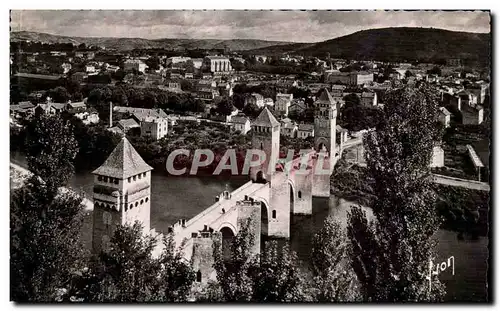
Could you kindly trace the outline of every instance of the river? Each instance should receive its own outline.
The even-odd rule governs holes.
[[[151,226],[158,231],[167,232],[167,227],[182,218],[189,219],[205,209],[214,202],[214,197],[226,189],[232,191],[247,181],[247,177],[173,177],[153,172],[152,176],[151,213]],[[455,232],[444,230],[439,230],[436,235],[439,242],[437,249],[438,255],[438,262],[444,261],[451,256],[455,256],[455,275],[451,275],[450,268],[440,275],[440,280],[444,281],[447,286],[447,294],[446,299],[450,301],[487,301],[488,240],[485,236],[473,241],[465,240],[459,240]],[[336,219],[345,224],[347,220],[347,212],[349,208],[349,204],[338,205],[336,200],[333,196],[329,199],[319,198],[313,198],[313,214],[309,216],[297,216],[293,218],[291,225],[291,248],[296,251],[300,260],[307,262],[311,252],[311,240],[316,231],[321,227],[324,220],[328,215],[334,215]],[[69,185],[73,189],[83,191],[88,199],[92,199],[93,176],[88,172],[86,173],[79,173],[70,180]],[[27,167],[24,157],[19,154],[11,154],[11,162]],[[91,228],[88,223],[86,228]]]

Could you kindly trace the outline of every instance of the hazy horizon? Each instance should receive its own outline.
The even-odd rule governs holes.
[[[11,10],[11,31],[32,31],[72,37],[101,37],[159,39],[166,38],[189,39],[247,39],[310,43],[323,41],[367,29],[395,27],[410,27],[437,28],[454,31],[490,33],[490,18],[489,11],[317,11],[298,10],[278,11],[265,10],[261,11],[215,10],[210,11],[190,10],[158,10],[154,11],[126,10]]]

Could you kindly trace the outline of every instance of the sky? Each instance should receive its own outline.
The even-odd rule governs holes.
[[[119,11],[105,10],[13,10],[11,14],[11,31],[32,31],[69,36],[96,37],[137,37],[149,39],[168,38],[213,39],[254,39],[297,42],[318,42],[350,34],[357,31],[374,28],[395,27],[429,27],[460,31],[490,33],[490,19],[489,12],[471,11],[301,11],[223,11],[192,11],[152,10],[148,11],[128,10]]]

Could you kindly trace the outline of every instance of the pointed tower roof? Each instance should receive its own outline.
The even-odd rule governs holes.
[[[328,90],[324,88],[321,92],[317,100],[319,102],[328,103],[334,106],[335,102],[331,95],[328,91]]]
[[[256,119],[252,123],[252,125],[256,126],[260,126],[271,127],[279,126],[280,124],[268,109],[269,108],[265,107]]]
[[[152,170],[153,168],[148,165],[140,156],[127,139],[123,137],[121,142],[117,145],[105,162],[98,168],[91,173],[120,179],[125,179],[132,176]]]

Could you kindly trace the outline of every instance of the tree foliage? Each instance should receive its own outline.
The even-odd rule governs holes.
[[[432,278],[432,290],[429,290],[429,261],[434,259],[434,250],[435,242],[432,237],[439,227],[439,223],[434,206],[435,198],[431,185],[429,166],[434,140],[434,123],[437,117],[436,96],[424,85],[419,88],[406,87],[389,92],[384,109],[385,116],[375,130],[364,138],[369,176],[374,179],[374,193],[379,198],[372,203],[373,217],[370,221],[360,208],[354,207],[349,214],[348,232],[353,245],[353,267],[360,282],[364,300],[369,301],[398,302],[419,301],[440,301],[444,293],[444,288],[437,278]]]
[[[368,129],[376,127],[377,123],[381,120],[383,114],[381,109],[372,106],[368,107],[363,106],[359,97],[355,94],[349,94],[344,97],[345,105],[341,108],[340,119],[340,124],[345,128],[350,131],[356,132],[364,129]]]
[[[108,251],[103,251],[94,259],[89,268],[84,274],[80,283],[82,288],[75,293],[78,298],[88,302],[140,302],[155,301],[160,299],[159,282],[160,263],[152,257],[152,252],[156,246],[156,241],[152,236],[142,236],[142,226],[136,222],[132,227],[126,226],[118,226],[115,231]]]
[[[11,210],[10,229],[11,240],[10,259],[11,299],[17,302],[51,302],[61,299],[61,290],[67,290],[71,283],[74,273],[81,267],[84,256],[79,238],[82,221],[82,198],[70,192],[61,193],[55,197],[53,193],[38,176],[32,176],[23,187],[14,191],[11,197],[10,206]],[[50,176],[45,175],[44,179],[51,179]]]
[[[255,237],[249,229],[251,225],[252,219],[244,224],[230,245],[231,255],[229,260],[224,260],[220,243],[216,243],[214,250],[215,267],[218,283],[209,285],[212,299],[216,298],[228,302],[304,302],[310,300],[309,283],[299,268],[297,255],[286,245],[280,247],[276,241],[272,241],[266,244],[264,252],[259,256],[251,252]]]
[[[36,115],[32,121],[28,124],[26,135],[26,151],[28,168],[34,175],[42,177],[49,191],[55,195],[58,188],[65,185],[74,172],[74,168],[73,161],[77,154],[78,150],[78,145],[74,137],[70,123],[64,121],[57,116],[52,116],[41,113]]]
[[[314,276],[315,300],[319,302],[349,302],[356,301],[359,297],[358,286],[355,274],[350,264],[350,244],[344,228],[330,215],[324,222],[323,226],[319,232],[315,234],[312,243],[312,271]]]
[[[182,302],[187,300],[194,280],[194,273],[189,263],[184,260],[182,251],[176,248],[171,235],[163,238],[163,251],[158,258],[153,257],[153,253],[157,247],[157,241],[155,237],[143,233],[142,225],[137,221],[133,226],[118,226],[115,230],[109,249],[98,254],[91,262],[90,266],[74,284],[73,291],[67,296],[72,296],[80,301],[89,302]]]

